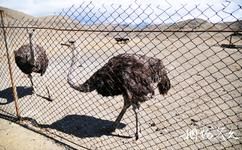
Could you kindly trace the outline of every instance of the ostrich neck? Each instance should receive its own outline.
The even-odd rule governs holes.
[[[77,62],[77,58],[75,54],[77,54],[76,50],[76,46],[75,48],[74,44],[71,45],[72,54],[71,63],[68,73],[67,77],[67,81],[70,86],[76,90],[83,92],[87,92],[91,91],[89,89],[89,87],[87,83],[81,84],[76,83],[78,82],[73,81],[73,77],[74,78],[76,77],[71,74],[75,71],[74,67],[75,69],[75,63]]]
[[[76,49],[74,45],[72,44],[70,48],[71,48],[72,57],[71,58],[71,64],[68,72],[67,79],[68,82],[70,86],[76,89],[78,85],[76,85],[76,83],[72,80],[72,76],[71,76],[74,71],[74,65],[76,61],[75,53],[75,49]]]
[[[34,53],[32,41],[32,33],[30,33],[29,36],[30,52],[30,62],[33,66],[34,62]]]

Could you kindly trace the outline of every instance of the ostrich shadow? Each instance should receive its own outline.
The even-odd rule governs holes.
[[[55,129],[64,133],[75,136],[81,138],[100,137],[104,135],[110,136],[114,136],[124,138],[133,138],[129,136],[117,135],[107,131],[104,129],[108,129],[113,123],[113,121],[105,120],[104,120],[90,116],[82,115],[69,115],[49,125],[38,125],[43,128],[48,128]],[[122,123],[121,122],[117,128],[117,129],[121,129],[125,127],[126,125]]]
[[[1,99],[0,101],[0,105],[5,105],[10,103],[13,102],[14,98],[13,96],[13,92],[11,91],[13,91],[12,87],[10,87],[5,89],[1,91],[0,92],[0,98],[6,99],[8,101],[4,102],[1,102]],[[17,94],[19,99],[23,97],[28,95],[32,95],[33,94],[32,90],[33,92],[33,88],[31,87],[20,86],[16,87]]]

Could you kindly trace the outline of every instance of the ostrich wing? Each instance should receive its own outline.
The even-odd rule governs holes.
[[[154,90],[152,86],[151,85],[152,82],[151,77],[151,71],[143,65],[139,66],[137,66],[125,69],[127,70],[123,72],[123,76],[124,88],[130,93],[127,93],[129,97],[130,98],[134,101],[138,101],[142,102],[148,99],[147,98],[146,96],[149,94],[153,94],[154,92]]]
[[[41,74],[41,76],[46,72],[48,65],[48,59],[46,53],[46,52],[42,47],[38,45],[34,45],[33,48],[34,46],[35,54],[35,64],[34,62],[33,72],[36,72]]]

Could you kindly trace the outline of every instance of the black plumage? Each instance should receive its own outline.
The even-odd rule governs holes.
[[[32,46],[35,55],[33,56],[31,56],[30,51],[30,45],[28,44],[26,45],[21,46],[18,50],[14,52],[15,56],[15,61],[17,65],[22,72],[26,74],[30,74],[33,72],[41,74],[41,76],[45,73],[48,66],[48,59],[44,49],[38,45],[34,44]],[[32,63],[31,60],[33,57],[34,59],[34,61]]]
[[[68,74],[68,82],[71,87],[81,92],[90,92],[95,90],[103,96],[111,96],[122,95],[124,99],[124,106],[122,110],[112,126],[111,131],[114,131],[122,118],[127,109],[132,105],[135,113],[136,119],[136,139],[138,139],[138,117],[136,112],[136,108],[139,108],[139,104],[152,98],[152,95],[154,95],[154,89],[153,84],[156,83],[159,90],[160,94],[165,95],[171,87],[169,79],[165,68],[161,60],[156,58],[148,57],[143,55],[133,54],[124,53],[111,58],[103,67],[98,70],[86,81],[82,84],[74,83],[70,77],[71,72],[73,71],[72,68],[74,61],[74,52],[73,54],[71,69]],[[73,42],[69,46],[74,50],[76,49]]]

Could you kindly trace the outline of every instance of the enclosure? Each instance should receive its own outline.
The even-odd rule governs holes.
[[[242,141],[242,111],[241,107],[242,89],[241,83],[242,75],[242,56],[241,52],[242,42],[241,36],[242,30],[242,6],[231,2],[226,2],[221,6],[213,5],[185,5],[175,8],[167,3],[162,6],[132,4],[128,6],[114,5],[97,8],[91,3],[87,3],[64,10],[59,15],[35,18],[28,16],[24,18],[15,18],[7,11],[1,11],[0,68],[0,116],[8,119],[15,118],[19,119],[18,123],[36,131],[60,141],[76,149],[241,149]],[[74,41],[77,47],[75,55],[76,60],[72,77],[75,82],[82,83],[105,64],[112,57],[122,53],[139,54],[161,59],[166,67],[171,83],[171,88],[166,96],[161,96],[157,91],[152,99],[141,104],[139,111],[140,138],[136,141],[134,137],[135,127],[135,117],[132,109],[128,109],[116,131],[110,134],[104,134],[101,130],[105,127],[110,126],[119,114],[123,105],[123,96],[104,97],[95,92],[83,93],[72,89],[67,82],[67,75],[71,64],[72,50],[62,45],[70,40]],[[42,76],[32,73],[36,92],[32,92],[31,84],[27,76],[19,70],[14,59],[14,52],[22,45],[29,43],[28,33],[29,29],[34,29],[32,42],[40,45],[45,49],[49,60],[49,64],[46,73]],[[46,86],[49,90],[49,98]]]

